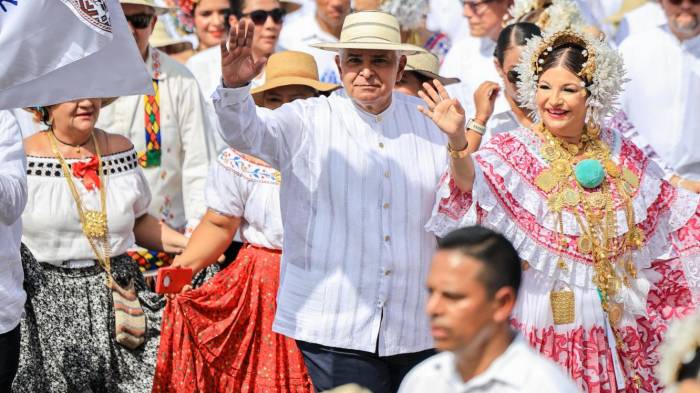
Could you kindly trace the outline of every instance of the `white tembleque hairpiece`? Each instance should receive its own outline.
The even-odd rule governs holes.
[[[522,52],[520,62],[516,67],[520,79],[517,85],[519,99],[526,107],[532,111],[532,117],[537,120],[537,114],[536,95],[539,78],[542,72],[541,66],[547,54],[559,47],[568,44],[575,44],[583,48],[582,54],[587,59],[578,75],[583,81],[589,93],[587,103],[588,109],[586,119],[600,125],[606,116],[613,112],[622,88],[622,84],[626,81],[623,61],[620,55],[603,40],[583,31],[579,28],[573,27],[569,29],[557,31],[545,31],[542,37],[536,36],[529,39]]]

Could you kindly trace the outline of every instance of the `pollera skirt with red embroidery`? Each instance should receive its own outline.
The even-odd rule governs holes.
[[[526,269],[517,303],[512,316],[512,323],[535,349],[561,365],[582,391],[586,393],[655,393],[664,391],[654,372],[659,360],[658,348],[671,320],[681,318],[693,312],[698,305],[693,301],[679,258],[653,261],[649,274],[654,276],[647,299],[647,316],[636,318],[634,327],[625,324],[615,327],[606,326],[606,317],[601,307],[596,289],[573,288],[576,300],[575,323],[556,326],[552,321],[550,308],[549,291],[553,284],[552,280],[533,269]],[[618,346],[610,333],[611,327],[615,329],[622,343]],[[614,358],[619,359],[617,372]]]
[[[303,357],[294,340],[273,332],[272,327],[276,306],[276,295],[278,290],[281,252],[245,245],[233,263],[212,278],[199,288],[178,296],[168,304],[164,313],[160,347],[153,387],[153,393],[176,392],[180,393],[245,392],[265,393],[280,392],[308,393],[314,392],[304,364]]]

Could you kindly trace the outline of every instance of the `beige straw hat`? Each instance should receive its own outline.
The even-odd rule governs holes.
[[[157,15],[161,15],[166,13],[170,11],[171,9],[167,7],[161,6],[156,4],[155,0],[119,0],[121,4],[129,4],[144,5],[150,7],[154,9]]]
[[[418,73],[432,80],[435,79],[439,80],[444,85],[448,85],[461,82],[459,78],[452,78],[444,77],[439,75],[439,60],[435,55],[421,48],[416,46],[417,53],[407,56],[407,63],[404,71],[410,71]]]
[[[317,64],[312,56],[306,53],[294,51],[282,51],[271,55],[268,60],[265,69],[265,83],[257,88],[250,90],[257,105],[262,105],[263,92],[279,87],[293,85],[301,85],[310,87],[321,92],[329,92],[341,87],[336,84],[324,83],[319,81]]]
[[[381,50],[399,51],[406,55],[416,53],[416,47],[401,42],[401,32],[399,24],[396,18],[392,15],[379,11],[362,11],[349,14],[344,21],[339,42],[329,42],[314,44],[310,46],[331,51],[337,51],[340,49],[358,49]]]
[[[280,4],[285,10],[288,14],[294,12],[298,10],[302,7],[302,3],[298,0],[280,0]]]
[[[190,42],[183,37],[176,37],[170,34],[167,29],[165,23],[160,20],[158,20],[152,33],[149,39],[149,43],[152,47],[159,48],[171,45],[186,43]]]

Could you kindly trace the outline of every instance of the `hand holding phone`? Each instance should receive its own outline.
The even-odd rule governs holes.
[[[193,272],[191,268],[173,267],[163,267],[158,270],[156,282],[156,293],[163,294],[176,294],[181,292],[184,286],[192,284],[191,283]]]

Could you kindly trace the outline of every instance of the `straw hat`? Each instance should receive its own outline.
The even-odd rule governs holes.
[[[302,7],[302,5],[301,1],[297,0],[282,0],[280,1],[279,1],[281,6],[285,9],[288,14],[294,12],[298,10]]]
[[[157,48],[164,47],[170,45],[185,43],[191,43],[183,37],[175,37],[168,31],[164,21],[158,20],[151,35],[149,39],[149,44],[153,47]]]
[[[435,55],[419,47],[414,47],[419,51],[412,55],[407,56],[407,63],[404,71],[410,71],[418,73],[432,80],[435,79],[439,80],[443,85],[447,85],[461,82],[459,78],[452,78],[444,77],[439,75],[439,60]]]
[[[262,105],[263,92],[279,87],[293,85],[298,85],[307,86],[321,92],[329,92],[336,89],[340,86],[336,84],[324,83],[319,81],[318,68],[313,56],[306,53],[294,51],[284,51],[272,54],[269,58],[265,70],[265,83],[250,91],[257,105]]]
[[[321,49],[332,51],[337,51],[340,49],[358,49],[381,50],[399,51],[406,55],[416,53],[416,47],[411,45],[402,43],[399,23],[395,17],[389,14],[378,11],[362,11],[349,14],[344,21],[339,42],[329,42],[313,44],[311,46]]]
[[[129,4],[144,5],[150,7],[154,9],[157,15],[161,15],[166,13],[170,11],[171,9],[167,7],[161,6],[156,4],[155,0],[119,0],[121,4]]]

